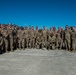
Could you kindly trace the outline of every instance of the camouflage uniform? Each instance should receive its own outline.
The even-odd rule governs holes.
[[[76,31],[73,29],[71,33],[71,42],[72,50],[76,51]]]
[[[61,27],[61,35],[62,45],[62,49],[65,49],[65,44],[64,35],[64,31]]]
[[[29,42],[28,31],[26,27],[24,30],[24,36],[25,40],[26,48],[28,48]]]
[[[25,41],[24,36],[24,31],[21,29],[19,29],[17,34],[19,46],[19,49],[23,48],[24,50],[25,44],[24,46]]]
[[[56,47],[56,36],[57,32],[55,28],[53,28],[52,37],[52,49],[55,49]]]
[[[4,44],[6,53],[7,51],[8,53],[8,30],[6,28],[2,28],[1,32],[3,36]]]
[[[9,43],[11,51],[13,51],[13,31],[11,27],[8,27],[7,31],[8,30],[9,39]]]
[[[52,31],[50,29],[47,33],[47,38],[48,44],[47,42],[48,48],[47,46],[48,50],[51,48],[52,40]]]
[[[23,28],[22,33],[22,38],[23,36],[22,41],[22,48],[25,49],[25,32]]]
[[[52,40],[51,35],[51,31],[48,31],[47,34],[47,47],[49,51],[51,44],[51,38]]]
[[[0,53],[4,52],[3,51],[3,37],[1,33],[1,30],[0,33]]]
[[[71,44],[71,37],[70,39],[71,35],[71,30],[67,28],[66,30],[65,28],[64,34],[65,46],[66,49],[70,50]]]
[[[31,35],[30,42],[31,48],[35,48],[35,31],[33,30],[31,30]]]
[[[43,34],[42,38],[43,36],[43,42],[46,49],[47,49],[47,30],[44,29],[42,32]]]
[[[62,31],[58,30],[56,36],[56,44],[57,50],[58,48],[61,49],[62,47],[62,41],[61,36],[61,32]]]
[[[37,43],[36,42],[37,42],[37,38],[39,33],[38,30],[38,26],[36,26],[35,34],[35,49],[37,47]]]
[[[18,45],[17,36],[17,28],[16,30],[14,26],[12,27],[13,33],[13,45],[14,49],[17,49]]]
[[[28,29],[28,45],[31,49],[31,29]]]
[[[32,27],[28,29],[28,33],[29,41],[29,46],[30,48],[34,48],[35,46],[35,32],[33,27]]]
[[[43,37],[43,35],[41,31],[39,31],[39,34],[37,38],[37,43],[36,41],[37,45],[36,49],[37,47],[37,49],[42,48],[43,50],[44,46],[44,43],[42,35]]]

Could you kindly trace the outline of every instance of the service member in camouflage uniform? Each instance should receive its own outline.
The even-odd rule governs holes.
[[[25,42],[24,37],[24,32],[22,28],[19,28],[17,35],[18,39],[19,47],[20,51],[22,47],[24,50],[24,40]]]
[[[30,48],[35,48],[35,31],[33,25],[31,28],[30,37],[31,35],[30,40]]]
[[[42,30],[40,28],[39,33],[39,34],[37,38],[37,43],[36,41],[37,45],[37,49],[41,49],[39,48],[43,49],[44,47],[44,43],[42,35],[43,36]]]
[[[52,28],[49,28],[51,29],[47,31],[47,39],[48,45],[47,43],[48,47],[48,51],[51,47],[52,50],[52,36],[53,32],[52,34]]]
[[[12,26],[13,34],[13,49],[17,49],[18,42],[17,41],[17,30],[15,26]]]
[[[37,47],[37,43],[36,42],[37,42],[37,38],[39,33],[38,30],[38,26],[36,26],[35,34],[35,49]]]
[[[76,32],[74,27],[71,27],[72,30],[71,35],[71,41],[72,51],[76,51]]]
[[[52,38],[52,49],[56,49],[56,36],[57,32],[55,27],[53,27]]]
[[[13,33],[12,26],[9,22],[8,26],[7,31],[8,29],[9,40],[10,50],[13,51]]]
[[[71,35],[71,31],[68,26],[67,24],[66,26],[66,30],[65,28],[64,35],[65,45],[65,49],[68,49],[70,52],[71,42],[71,37],[70,39]]]
[[[62,45],[62,49],[65,49],[65,45],[64,34],[64,30],[65,29],[61,28],[61,35]]]
[[[0,54],[3,53],[3,37],[1,33],[1,30],[0,32]]]
[[[24,29],[24,36],[26,48],[30,47],[29,46],[29,39],[28,32],[28,28],[26,26]]]
[[[47,31],[45,26],[44,26],[42,31],[43,37],[42,35],[43,39],[44,46],[47,50]]]
[[[61,32],[61,28],[59,26],[56,36],[56,47],[57,49],[61,49],[62,47],[62,43]]]
[[[1,33],[3,36],[4,44],[3,44],[5,47],[5,51],[8,52],[8,38],[9,40],[8,35],[8,30],[6,29],[6,25],[2,25]]]

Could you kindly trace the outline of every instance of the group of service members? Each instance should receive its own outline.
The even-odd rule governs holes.
[[[26,50],[28,48],[32,49],[30,48],[43,49],[52,50],[56,49],[60,50],[64,49],[62,50],[75,51],[76,51],[76,30],[74,26],[69,27],[67,24],[65,27],[65,29],[58,27],[58,29],[57,31],[55,27],[50,27],[52,28],[46,29],[45,25],[42,29],[38,29],[38,27],[37,25],[35,30],[33,26],[30,26],[29,29],[26,25],[26,27],[20,27],[15,25],[15,26],[9,23],[8,25],[4,24],[0,24],[0,53],[8,52],[16,50]]]

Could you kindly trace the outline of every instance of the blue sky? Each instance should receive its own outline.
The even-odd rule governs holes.
[[[76,23],[76,0],[0,0],[0,23],[9,23],[16,24],[22,26],[28,25],[27,26],[31,25],[36,26],[38,25],[40,29],[41,28],[44,26],[46,26],[48,28],[52,26],[59,27],[57,26],[64,27],[65,27],[66,24],[70,25],[74,25],[75,27]]]

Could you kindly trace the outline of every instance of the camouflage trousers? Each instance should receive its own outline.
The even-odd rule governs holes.
[[[63,44],[63,40],[61,38],[57,38],[59,39],[56,39],[56,48],[57,48],[61,49]]]
[[[47,44],[47,48],[50,49],[55,49],[55,40],[54,42],[52,38],[49,38]]]
[[[46,49],[47,47],[47,37],[43,37],[43,44]]]
[[[3,50],[3,38],[1,36],[0,41],[0,54]]]
[[[72,48],[72,50],[76,50],[76,39],[72,39],[72,44],[71,42]]]
[[[37,45],[36,48],[39,49],[41,48],[42,50],[44,47],[44,42],[37,42],[36,45]]]
[[[31,48],[35,48],[35,38],[33,37],[32,36],[29,40],[29,47]]]
[[[71,44],[70,38],[66,39],[65,40],[65,49],[66,49],[70,50]]]
[[[11,51],[13,51],[13,38],[9,38],[9,42]]]
[[[15,38],[13,40],[13,48],[16,49],[18,48],[18,40],[19,39]]]
[[[4,39],[5,51],[8,52],[8,39],[4,38]]]
[[[56,49],[56,37],[54,35],[51,40],[51,45],[53,50]]]
[[[27,36],[25,39],[26,48],[28,48],[29,44],[29,38]]]
[[[4,52],[3,51],[3,45],[0,45],[0,53]]]
[[[23,38],[24,39],[20,39],[18,40],[19,44],[19,49],[21,49],[21,46],[24,50],[25,46],[25,39]]]

